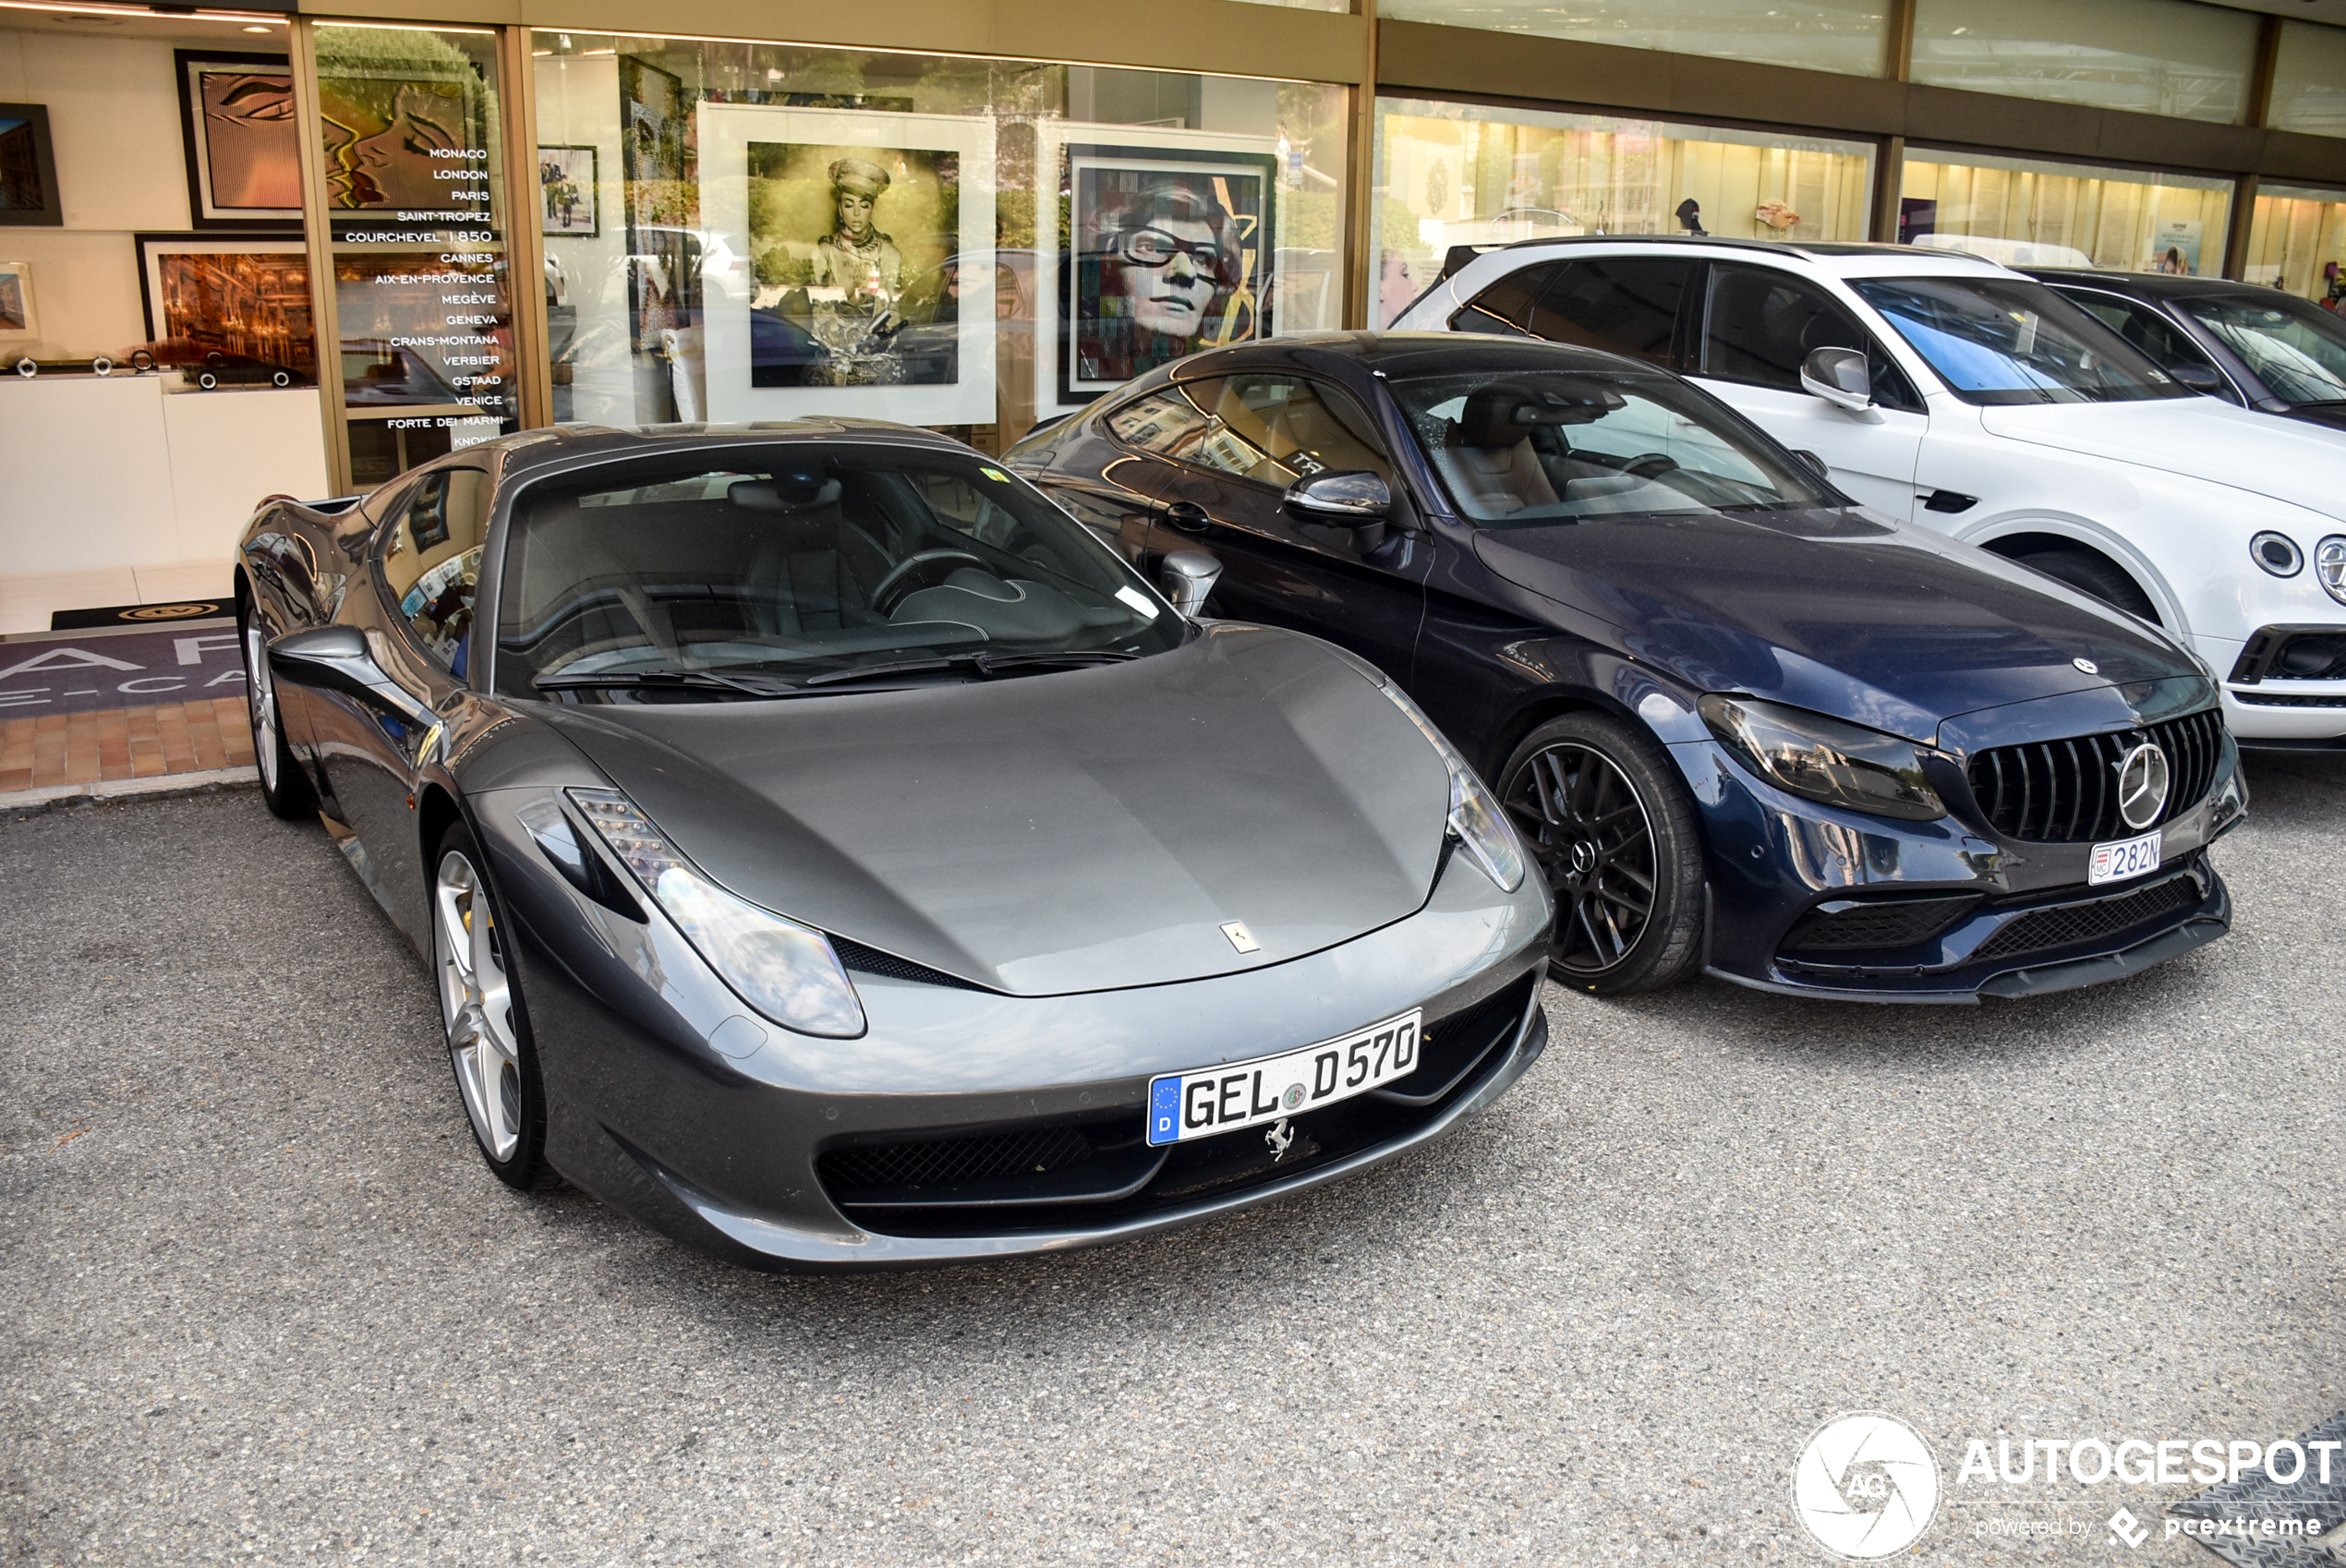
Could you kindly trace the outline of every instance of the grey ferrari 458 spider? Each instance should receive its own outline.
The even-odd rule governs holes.
[[[1316,639],[1193,617],[1213,563],[1177,555],[1155,588],[1023,481],[947,439],[891,426],[813,421],[758,428],[531,432],[455,452],[357,501],[264,506],[240,543],[236,585],[264,798],[283,816],[318,815],[368,888],[429,963],[463,1105],[490,1169],[523,1188],[557,1173],[681,1239],[756,1267],[901,1266],[1058,1249],[1137,1236],[1327,1181],[1437,1137],[1507,1089],[1546,1043],[1537,996],[1553,908],[1511,828],[1470,767],[1374,668]]]

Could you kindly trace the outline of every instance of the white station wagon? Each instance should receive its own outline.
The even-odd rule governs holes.
[[[1584,236],[1453,251],[1443,277],[1392,323],[1396,330],[1456,330],[1535,337],[1617,352],[1678,371],[1829,471],[1834,484],[1864,504],[2013,558],[2178,633],[2223,681],[2226,718],[2243,744],[2305,749],[2346,748],[2346,445],[2328,433],[2235,407],[2177,382],[2106,326],[2038,281],[1980,258],[1912,247],[1689,238]]]

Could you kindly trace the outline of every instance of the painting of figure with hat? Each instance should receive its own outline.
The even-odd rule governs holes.
[[[748,148],[750,241],[756,279],[754,385],[887,385],[951,379],[950,359],[907,361],[891,344],[906,326],[925,324],[928,301],[907,296],[907,285],[954,252],[958,231],[959,157],[943,150],[853,148],[751,141]]]

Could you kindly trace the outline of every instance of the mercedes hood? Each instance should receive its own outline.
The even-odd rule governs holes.
[[[1818,711],[1930,743],[1942,719],[1958,713],[2102,686],[2197,673],[2190,659],[2154,630],[2014,563],[1931,532],[1847,511],[1744,513],[1691,513],[1477,531],[1474,548],[1491,571],[1530,592],[1610,624],[1627,651],[1699,691],[1740,692]]]
[[[990,988],[1032,995],[1166,983],[1275,964],[1344,941],[1415,912],[1429,896],[1441,855],[1448,796],[1446,766],[1411,721],[1345,657],[1307,637],[1236,624],[1214,627],[1181,648],[1127,664],[950,684],[702,705],[549,706],[539,710],[709,876],[749,900],[833,934]],[[1256,947],[1244,953],[1222,927],[1241,923]]]

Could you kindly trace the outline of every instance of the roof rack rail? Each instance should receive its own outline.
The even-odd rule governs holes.
[[[1463,244],[1449,247],[1436,282],[1448,279],[1483,254],[1508,249],[1532,247],[1560,247],[1616,243],[1665,244],[1755,250],[1779,254],[1832,255],[1872,251],[1923,254],[1937,259],[1958,259],[1999,265],[1989,259],[1958,249],[1856,242],[1803,242],[1741,238],[1710,235],[1601,234],[1543,237],[1500,243]]]

